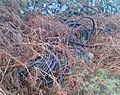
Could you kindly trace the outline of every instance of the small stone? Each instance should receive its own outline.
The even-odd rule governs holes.
[[[85,58],[87,61],[91,63],[92,62],[94,58],[94,54],[90,52],[88,53],[86,53]]]

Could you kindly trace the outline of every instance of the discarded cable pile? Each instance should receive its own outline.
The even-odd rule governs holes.
[[[61,53],[59,54],[57,50],[54,48],[59,47],[61,47],[58,45],[62,45],[61,50],[65,52],[68,52],[68,51],[75,55],[74,57],[83,56],[83,55],[88,56],[86,51],[85,48],[95,48],[100,46],[94,45],[89,45],[87,44],[92,38],[96,32],[98,30],[102,31],[107,32],[107,30],[97,29],[95,28],[95,24],[94,20],[90,17],[86,16],[87,17],[81,17],[80,19],[76,20],[66,21],[62,24],[58,24],[54,22],[51,25],[51,20],[49,20],[49,17],[46,21],[41,18],[40,19],[38,15],[31,20],[27,22],[30,22],[26,24],[32,28],[37,30],[36,31],[32,33],[32,32],[27,34],[27,30],[26,26],[24,25],[20,27],[23,29],[25,28],[26,30],[23,30],[25,34],[28,38],[32,38],[28,41],[26,41],[26,43],[30,42],[31,44],[34,42],[38,43],[36,49],[34,49],[35,47],[33,43],[32,47],[34,51],[39,51],[40,54],[45,51],[44,49],[40,49],[41,46],[40,45],[48,44],[51,46],[49,47],[47,46],[46,48],[48,51],[39,56],[41,58],[34,58],[37,60],[30,62],[28,62],[26,66],[27,68],[24,67],[20,68],[20,69],[17,74],[19,80],[21,81],[25,79],[30,75],[33,77],[37,76],[37,86],[39,83],[39,86],[45,85],[49,85],[54,83],[55,81],[59,83],[62,83],[62,79],[66,76],[69,71],[70,68],[68,67],[71,63],[67,61],[72,58],[67,58],[69,55],[70,57],[69,53],[66,54],[68,55]],[[70,46],[69,47],[70,50],[66,51],[66,46]],[[62,26],[67,26],[68,29],[66,29]],[[35,32],[38,35],[34,35]],[[39,21],[35,21],[38,19],[39,19]],[[38,29],[41,28],[41,31]],[[34,70],[37,69],[37,71]],[[87,21],[88,23],[85,22]],[[37,73],[32,73],[35,72]]]
[[[40,85],[38,86],[43,86],[48,85],[48,86],[52,84],[54,83],[52,82],[56,82],[60,83],[62,82],[62,78],[66,76],[68,71],[68,63],[62,62],[62,60],[66,60],[67,62],[67,57],[64,55],[65,58],[64,59],[60,59],[58,54],[54,55],[56,54],[52,53],[51,54],[47,54],[42,57],[41,55],[39,58],[36,58],[36,61],[32,62],[28,64],[27,68],[33,77],[36,77],[34,76],[36,75],[31,73],[35,70],[31,70],[34,68],[38,68],[37,75],[38,79],[37,82],[39,83],[36,83]],[[18,72],[18,76],[20,80],[23,79],[23,78],[28,76],[28,73],[26,69],[22,69]]]
[[[38,79],[35,81],[37,81],[37,85],[39,84],[40,87],[44,86],[48,86],[56,82],[57,82],[60,84],[61,84],[64,77],[67,76],[70,68],[69,69],[69,64],[71,64],[67,61],[70,59],[66,58],[70,55],[68,54],[58,53],[58,51],[54,49],[60,44],[64,46],[65,45],[69,46],[70,52],[75,55],[75,57],[86,55],[84,56],[88,57],[87,50],[86,52],[85,48],[93,48],[100,47],[102,46],[94,45],[89,45],[87,44],[92,38],[95,34],[97,30],[103,31],[105,32],[108,30],[97,29],[95,28],[95,24],[94,20],[90,17],[83,17],[76,21],[66,21],[63,25],[69,26],[70,30],[67,35],[63,29],[61,33],[56,32],[61,28],[52,28],[54,29],[50,28],[53,27],[49,21],[48,22],[46,26],[46,21],[41,25],[39,26],[45,30],[45,34],[44,31],[40,34],[42,37],[41,41],[50,45],[46,47],[47,51],[47,52],[42,55],[44,56],[39,56],[39,58],[34,58],[37,60],[30,62],[28,62],[27,67],[28,68],[21,68],[18,72],[18,76],[19,80],[23,80],[29,76],[29,74],[33,77],[37,76]],[[86,18],[89,23],[85,24]],[[35,72],[35,68],[37,68],[37,69],[36,73],[32,73]],[[33,25],[30,23],[28,24],[31,26]],[[37,25],[34,27],[32,28],[37,28]],[[55,22],[55,27],[57,27],[56,23]],[[34,20],[30,22],[34,22]],[[61,40],[60,38],[59,36],[61,36]],[[51,39],[48,38],[52,37],[51,38]],[[65,50],[64,50],[65,52],[67,51]],[[64,48],[66,48],[65,46]],[[53,24],[54,26],[54,23]],[[90,24],[91,23],[93,24]],[[49,32],[46,32],[47,31]]]

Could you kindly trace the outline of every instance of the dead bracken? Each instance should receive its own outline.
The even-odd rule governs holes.
[[[48,13],[50,15],[41,15],[34,11],[28,12],[28,14],[21,14],[19,8],[21,7],[16,0],[11,2],[7,3],[7,0],[0,2],[0,95],[100,95],[104,93],[106,95],[110,95],[110,93],[117,95],[120,93],[120,77],[120,64],[119,66],[120,58],[119,56],[120,52],[120,30],[119,26],[120,18],[120,14],[106,16],[106,15],[98,13],[95,8],[85,5],[92,10],[97,12],[91,15],[91,14],[86,13],[84,9],[80,15],[75,12],[71,15],[69,11],[67,16],[59,14],[54,16]],[[25,0],[21,0],[22,4],[28,2]],[[67,11],[67,7],[65,5],[60,8],[65,7]],[[16,4],[20,7],[16,7],[15,3]],[[37,2],[40,0],[34,0]],[[12,3],[12,6],[8,5]]]

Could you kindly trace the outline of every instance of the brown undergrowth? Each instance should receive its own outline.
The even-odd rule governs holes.
[[[90,77],[91,73],[93,75],[97,74],[95,73],[102,68],[109,71],[111,76],[120,76],[120,41],[119,43],[120,36],[119,27],[120,19],[120,15],[113,16],[109,17],[106,17],[102,15],[96,15],[91,17],[94,19],[96,28],[100,28],[104,29],[107,28],[112,30],[112,34],[101,32],[100,30],[96,30],[96,31],[92,38],[88,43],[88,45],[99,45],[103,47],[91,48],[85,48],[84,47],[85,51],[92,52],[94,55],[94,59],[90,64],[87,60],[86,61],[84,57],[79,59],[73,54],[75,53],[71,51],[74,49],[70,47],[66,41],[66,39],[68,39],[71,32],[71,28],[66,26],[60,22],[64,19],[61,17],[55,17],[53,18],[45,16],[34,15],[30,16],[23,20],[18,14],[9,8],[8,8],[1,4],[0,9],[0,62],[0,95],[45,95],[43,94],[49,95],[50,94],[45,92],[47,91],[51,91],[49,92],[53,95],[84,95],[82,91],[82,86],[87,77]],[[54,51],[52,52],[58,52],[60,55],[60,57],[62,60],[65,54],[68,56],[68,63],[70,67],[72,67],[69,71],[69,75],[67,76],[63,79],[63,83],[60,85],[59,83],[55,82],[53,86],[48,90],[48,89],[44,88],[39,88],[39,86],[36,86],[37,82],[36,83],[37,77],[33,77],[29,71],[30,76],[25,79],[25,80],[21,82],[18,78],[17,76],[17,72],[20,68],[24,68],[23,67],[27,69],[27,65],[30,59],[33,60],[38,56],[42,56],[48,52],[48,50],[47,46],[51,46],[52,47]],[[87,91],[87,95],[94,95],[94,93],[93,89],[89,89],[85,90]],[[87,25],[90,24],[89,20],[88,20],[81,22]],[[70,19],[77,20],[81,17],[73,17],[71,18],[67,18]],[[37,68],[33,68],[35,69],[33,71],[37,72]],[[78,94],[78,92],[81,92],[81,94]]]

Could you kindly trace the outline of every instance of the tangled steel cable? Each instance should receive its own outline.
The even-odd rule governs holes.
[[[50,52],[50,53],[43,56],[40,56],[40,57],[36,59],[36,61],[29,63],[27,67],[30,73],[32,72],[32,69],[36,67],[37,69],[38,67],[38,75],[37,75],[39,79],[39,83],[37,83],[41,85],[40,86],[53,84],[53,82],[56,81],[52,78],[55,77],[57,82],[60,83],[61,83],[63,76],[65,76],[68,70],[68,68],[69,68],[67,63],[65,61],[65,63],[60,60],[62,59],[60,59],[58,54],[57,53],[55,54],[52,52]],[[28,73],[26,69],[24,67],[24,69],[22,68],[18,73],[18,77],[20,80],[23,79],[23,78],[28,76]],[[67,60],[67,57],[65,56],[64,60]],[[31,74],[32,76],[36,76],[33,74],[33,75]]]

